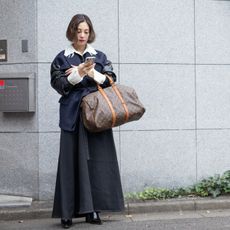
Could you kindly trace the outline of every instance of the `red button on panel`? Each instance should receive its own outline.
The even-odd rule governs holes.
[[[5,86],[5,80],[0,80],[0,86]]]

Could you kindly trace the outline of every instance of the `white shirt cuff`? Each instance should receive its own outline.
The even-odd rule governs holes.
[[[106,76],[100,73],[94,69],[94,80],[99,84],[103,84],[106,79]]]
[[[80,76],[77,69],[74,70],[76,71],[73,71],[70,75],[69,74],[67,78],[69,82],[73,85],[75,85],[82,81],[83,78]]]

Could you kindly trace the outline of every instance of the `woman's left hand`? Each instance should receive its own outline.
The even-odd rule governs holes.
[[[89,75],[90,72],[93,71],[93,70],[95,66],[95,64],[86,63],[82,63],[77,67],[78,69],[78,71],[81,76],[84,75]]]
[[[94,68],[90,70],[87,75],[92,78],[94,78]]]

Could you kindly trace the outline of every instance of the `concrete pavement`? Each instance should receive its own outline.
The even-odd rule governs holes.
[[[83,218],[73,219],[73,226],[69,229],[88,230],[147,230],[214,230],[230,230],[230,210],[225,209],[223,210],[215,210],[207,211],[203,210],[199,211],[191,211],[169,212],[159,212],[140,214],[127,215],[123,214],[112,215],[106,214],[100,215],[103,221],[103,225],[93,225],[86,223]],[[60,223],[60,219],[55,219],[47,218],[45,219],[35,219],[7,221],[0,221],[0,230],[39,230],[62,229]]]
[[[214,199],[210,198],[190,198],[172,199],[160,201],[126,202],[126,208],[124,214],[127,216],[135,214],[161,213],[162,212],[168,213],[169,212],[175,212],[196,211],[225,210],[230,209],[230,196],[223,196]],[[30,198],[20,197],[5,197],[0,195],[0,220],[20,220],[33,219],[50,218],[52,209],[52,201],[34,201]]]

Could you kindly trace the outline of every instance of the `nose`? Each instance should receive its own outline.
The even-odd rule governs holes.
[[[84,37],[84,33],[82,33],[84,32],[80,33],[80,37],[83,38]]]

